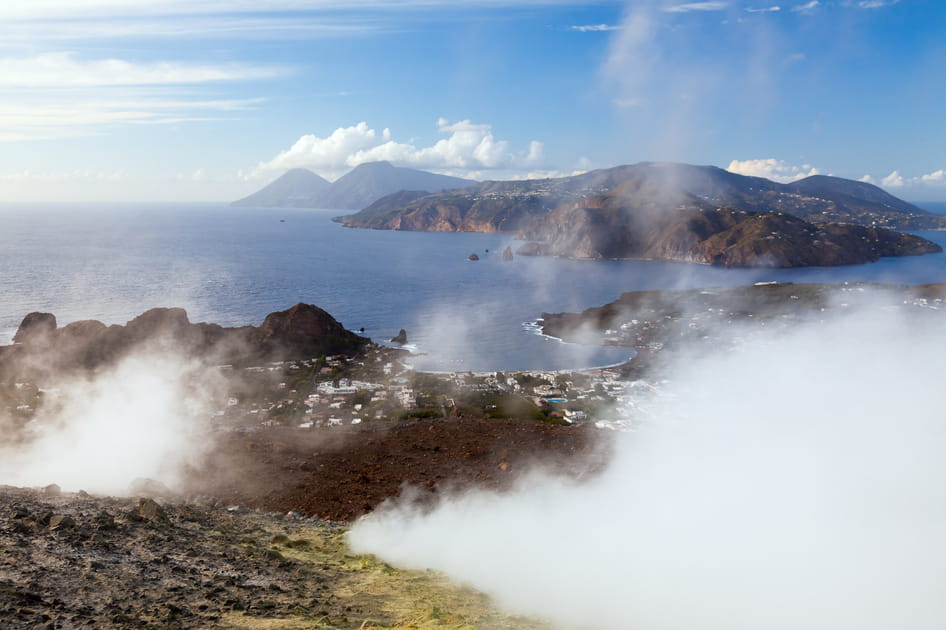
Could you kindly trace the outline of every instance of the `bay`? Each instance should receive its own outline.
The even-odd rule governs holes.
[[[590,261],[517,257],[510,263],[499,259],[502,248],[519,243],[509,234],[430,233],[346,229],[330,220],[345,211],[233,208],[220,204],[5,204],[0,207],[0,344],[10,343],[21,318],[30,311],[54,312],[61,325],[80,319],[98,319],[108,324],[123,323],[147,309],[162,306],[184,306],[192,321],[207,321],[229,326],[259,324],[267,314],[303,301],[321,306],[348,327],[383,343],[404,327],[421,356],[414,363],[423,370],[475,370],[576,369],[617,363],[628,358],[628,350],[565,344],[537,335],[531,324],[544,312],[574,311],[605,303],[630,290],[727,286],[770,280],[804,282],[872,281],[905,284],[946,281],[946,254],[890,259],[865,265],[785,270],[729,270],[694,264],[650,261]],[[920,233],[946,247],[946,232]],[[930,210],[946,213],[946,204],[928,204]],[[476,253],[480,261],[468,261],[469,254]]]

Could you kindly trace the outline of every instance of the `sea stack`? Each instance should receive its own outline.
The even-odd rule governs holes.
[[[399,333],[394,337],[390,341],[394,343],[397,343],[402,345],[407,344],[408,340],[407,338],[407,334],[405,329],[400,329]]]

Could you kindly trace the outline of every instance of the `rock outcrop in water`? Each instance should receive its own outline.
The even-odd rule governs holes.
[[[371,341],[348,331],[327,312],[313,305],[300,303],[285,311],[270,313],[259,327],[249,326],[230,328],[208,323],[191,323],[183,308],[154,308],[122,325],[109,326],[94,320],[77,321],[58,329],[54,315],[42,313],[30,313],[23,320],[11,346],[0,347],[0,379],[6,378],[18,368],[21,378],[23,369],[55,372],[65,370],[93,370],[112,363],[138,349],[173,349],[193,358],[223,364],[246,365],[334,354],[354,354]]]

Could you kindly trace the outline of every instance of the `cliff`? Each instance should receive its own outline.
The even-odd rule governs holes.
[[[871,262],[886,256],[918,255],[942,251],[938,245],[920,237],[882,228],[836,223],[815,224],[781,211],[761,213],[712,205],[697,196],[684,193],[669,196],[664,189],[650,185],[642,187],[639,182],[628,182],[607,193],[566,205],[533,220],[520,234],[521,238],[536,242],[520,247],[517,253],[524,255],[552,255],[576,258],[632,258],[670,260],[704,263],[727,267],[777,267],[832,266]]]

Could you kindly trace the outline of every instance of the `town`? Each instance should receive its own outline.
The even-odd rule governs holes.
[[[296,427],[301,430],[321,429],[381,420],[469,417],[492,418],[521,417],[559,424],[593,423],[600,428],[626,429],[632,426],[620,410],[636,406],[655,390],[655,385],[641,381],[626,381],[616,368],[571,372],[473,372],[433,373],[416,371],[411,367],[410,356],[402,351],[376,345],[357,357],[339,355],[242,368],[218,366],[231,384],[226,402],[212,414],[215,430],[249,432],[272,426]]]

